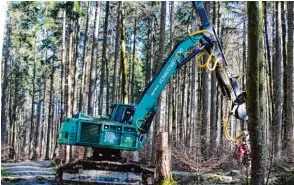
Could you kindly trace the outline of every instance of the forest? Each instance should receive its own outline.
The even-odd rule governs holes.
[[[1,53],[1,158],[2,164],[29,161],[49,160],[56,165],[61,165],[90,157],[94,151],[89,147],[60,144],[58,140],[61,126],[66,118],[75,118],[80,112],[95,118],[112,114],[111,104],[115,103],[135,105],[144,91],[172,52],[174,47],[192,33],[202,29],[200,19],[191,2],[177,1],[44,1],[11,1],[6,4],[1,15],[6,18],[2,21]],[[240,120],[232,115],[231,108],[233,104],[228,97],[224,96],[215,71],[210,71],[197,65],[197,55],[176,71],[166,85],[157,102],[157,112],[151,125],[147,143],[143,146],[142,151],[121,151],[124,157],[161,168],[158,159],[159,153],[167,153],[167,173],[160,174],[172,181],[168,184],[177,183],[170,177],[169,172],[176,178],[174,171],[196,172],[200,175],[220,171],[240,170],[241,182],[247,184],[294,184],[294,139],[293,130],[294,118],[293,17],[293,1],[267,1],[206,1],[203,2],[209,21],[213,26],[221,44],[227,63],[226,69],[232,77],[236,77],[240,89],[248,93],[245,98],[248,120]],[[240,152],[240,147],[244,142],[248,143],[250,153],[246,162]],[[159,151],[160,141],[165,144],[165,138],[167,147]],[[247,132],[250,140],[239,139]],[[4,171],[1,165],[1,177],[5,176]]]

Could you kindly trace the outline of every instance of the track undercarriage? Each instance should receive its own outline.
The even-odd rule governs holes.
[[[91,160],[79,160],[75,162],[71,163],[65,164],[59,167],[57,171],[56,178],[58,184],[104,184],[127,184],[150,185],[154,184],[154,177],[155,169],[139,163],[140,162],[129,161],[121,157],[119,151],[115,151],[107,149],[103,149],[99,148],[93,152],[93,156]]]

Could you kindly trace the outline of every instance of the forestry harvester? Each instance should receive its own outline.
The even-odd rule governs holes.
[[[171,52],[162,65],[160,69],[157,73],[134,105],[116,103],[111,106],[111,114],[106,117],[95,118],[80,113],[74,118],[65,118],[61,125],[58,141],[59,144],[90,147],[93,147],[93,156],[89,159],[85,160],[81,160],[63,165],[59,167],[57,177],[60,183],[96,184],[153,184],[154,169],[139,163],[126,160],[120,156],[120,151],[141,151],[143,146],[147,143],[151,124],[154,117],[157,111],[157,101],[165,86],[171,78],[174,73],[194,58],[198,58],[197,62],[197,66],[215,72],[219,86],[223,94],[232,102],[230,114],[241,120],[247,120],[246,106],[245,102],[246,92],[240,90],[236,77],[232,77],[227,67],[227,62],[217,35],[213,27],[209,22],[202,2],[191,2],[201,21],[201,28],[199,31],[192,33],[176,44]],[[208,57],[207,61],[200,62],[199,56],[203,56],[205,53]]]

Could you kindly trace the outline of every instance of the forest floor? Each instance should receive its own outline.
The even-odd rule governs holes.
[[[1,184],[8,185],[27,185],[31,184],[38,185],[52,185],[56,184],[55,179],[56,168],[51,161],[23,161],[21,162],[9,162],[1,164]],[[174,179],[180,184],[190,185],[199,184],[212,184],[216,185],[221,184],[236,184],[234,185],[240,184],[240,177],[243,181],[244,178],[240,171],[236,170],[233,170],[227,173],[211,173],[203,174],[199,175],[198,173],[187,172],[175,171],[173,173]]]
[[[38,185],[53,185],[57,184],[55,180],[56,167],[51,161],[46,160],[42,161],[33,161],[11,162],[1,163],[1,184],[8,185],[31,185],[29,184]],[[202,174],[194,173],[190,172],[174,171],[173,174],[174,179],[178,182],[179,185],[183,184],[186,185],[202,184],[209,185],[221,185],[228,184],[241,185],[246,184],[246,171],[239,169],[234,170],[219,170],[208,173]],[[274,184],[293,185],[294,181],[294,163],[290,162],[277,165],[274,167],[268,184]]]
[[[16,162],[2,163],[1,166],[1,184],[10,185],[28,185],[32,184],[37,185],[51,185],[56,184],[54,179],[55,177],[56,169],[52,162],[47,160],[48,161],[44,160],[45,161],[28,161]]]

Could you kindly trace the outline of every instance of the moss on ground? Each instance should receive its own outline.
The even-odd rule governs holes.
[[[13,174],[9,171],[5,169],[1,169],[1,177],[13,176],[11,175]]]
[[[162,185],[175,185],[178,183],[173,179],[172,174],[171,172],[170,174],[166,179],[165,178],[161,184]]]
[[[12,182],[8,182],[4,185],[16,185],[16,183]]]

